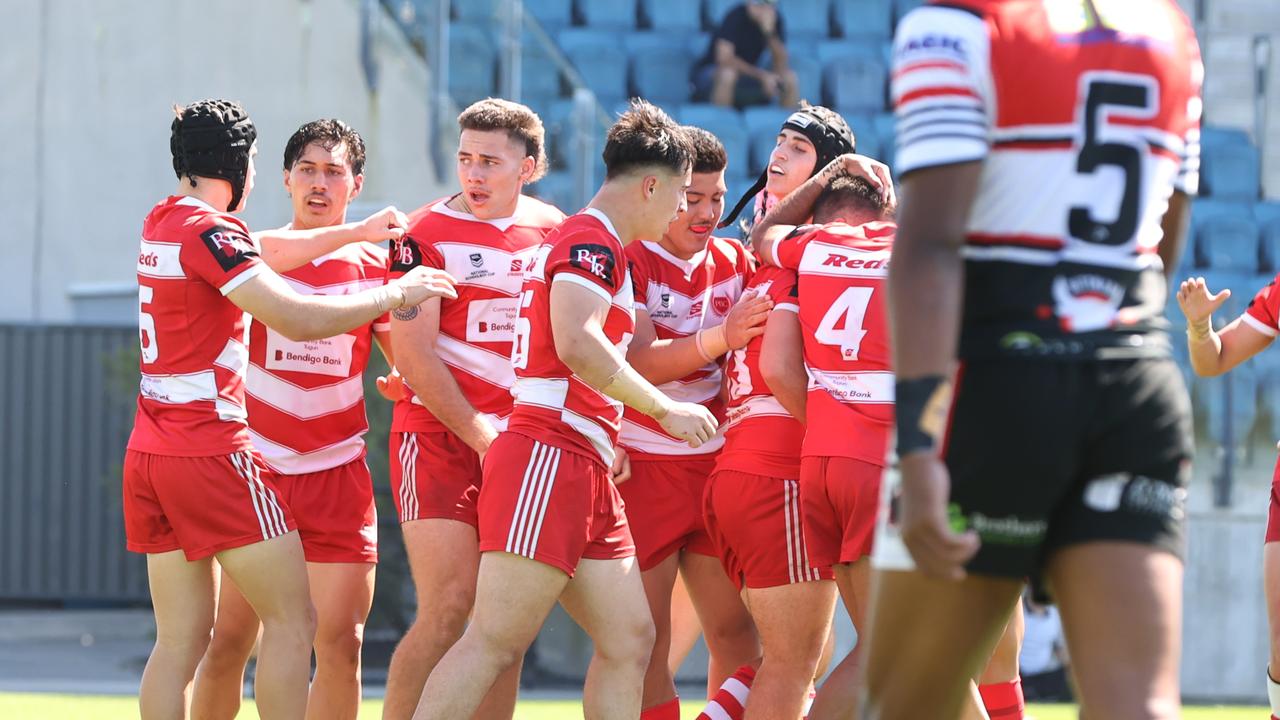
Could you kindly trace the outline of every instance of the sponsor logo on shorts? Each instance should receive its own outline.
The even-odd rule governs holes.
[[[1098,512],[1109,513],[1123,510],[1132,513],[1181,520],[1185,514],[1186,490],[1168,482],[1144,476],[1125,473],[1119,473],[1092,479],[1086,486],[1083,498],[1086,506]]]
[[[994,517],[975,512],[966,514],[958,505],[953,503],[948,508],[949,520],[952,528],[956,533],[972,529],[978,534],[982,542],[999,545],[1031,545],[1039,543],[1043,538],[1047,530],[1047,520],[1024,520],[1016,516]]]

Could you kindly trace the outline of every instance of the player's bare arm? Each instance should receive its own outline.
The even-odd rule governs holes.
[[[806,410],[808,379],[804,364],[802,328],[797,313],[786,311],[772,312],[768,319],[760,356],[760,371],[772,394],[792,416],[802,423],[806,421]]]
[[[773,304],[768,296],[748,291],[741,296],[731,309],[721,325],[704,329],[688,337],[669,339],[658,338],[648,311],[636,307],[636,332],[628,349],[627,361],[651,383],[658,385],[683,378],[717,360],[728,352],[745,347],[751,339],[764,333],[766,321]]]
[[[397,370],[411,388],[431,389],[417,397],[435,417],[478,453],[482,455],[497,436],[497,431],[475,408],[464,395],[448,367],[436,352],[441,306],[440,299],[431,299],[416,307],[404,308],[392,312],[391,331],[393,344],[400,349]]]
[[[691,447],[698,447],[714,435],[717,424],[711,413],[701,405],[673,401],[629,365],[608,340],[602,328],[611,305],[590,290],[572,283],[560,282],[552,284],[550,297],[551,321],[555,347],[560,360],[586,383],[618,401],[657,420],[668,433],[689,443]]]
[[[769,264],[777,264],[773,251],[774,246],[811,217],[814,204],[832,179],[842,173],[867,180],[883,194],[889,207],[897,205],[890,170],[884,164],[865,156],[850,153],[837,157],[780,202],[752,229],[749,240],[762,259]]]
[[[1215,294],[1211,292],[1204,278],[1198,277],[1182,281],[1176,295],[1179,306],[1187,320],[1187,339],[1192,367],[1197,375],[1209,377],[1223,374],[1263,350],[1272,342],[1273,338],[1254,328],[1241,318],[1237,318],[1218,332],[1212,328],[1212,316],[1231,295],[1231,289],[1224,289]]]
[[[978,161],[918,170],[904,178],[904,198],[888,283],[894,368],[898,379],[896,399],[899,449],[903,488],[902,536],[920,570],[933,577],[956,580],[964,577],[963,565],[978,550],[978,539],[974,533],[958,534],[951,530],[946,516],[950,479],[936,449],[950,402],[950,377],[954,365],[959,333],[964,270],[961,252],[965,227],[982,168]]]
[[[407,392],[402,377],[396,368],[395,363],[390,331],[374,332],[374,340],[389,366],[387,376],[378,376],[375,381],[377,390],[381,396],[390,401],[394,402],[406,397]]]
[[[379,242],[398,239],[403,236],[408,225],[407,217],[394,207],[387,207],[362,221],[311,229],[280,229],[259,231],[251,234],[261,247],[260,256],[267,265],[277,272],[286,272],[349,244],[361,242]]]
[[[280,276],[270,271],[261,272],[226,295],[234,304],[290,339],[298,341],[331,337],[368,323],[390,310],[415,306],[432,297],[456,297],[453,278],[443,271],[425,268],[416,268],[408,274],[381,287],[350,295],[338,296],[309,296],[295,293]]]
[[[1191,198],[1183,191],[1175,189],[1169,200],[1169,206],[1161,222],[1162,239],[1158,248],[1158,254],[1162,261],[1166,280],[1172,281],[1184,250],[1190,213]]]

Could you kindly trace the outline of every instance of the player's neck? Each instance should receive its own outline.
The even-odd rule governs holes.
[[[200,177],[196,177],[196,184],[194,185],[185,177],[179,180],[175,195],[195,198],[205,203],[219,211],[226,211],[231,199],[231,191],[228,181]]]
[[[465,193],[459,193],[446,202],[446,207],[457,212],[469,214],[479,220],[488,221],[509,218],[515,215],[518,207],[521,194],[518,193],[508,201],[500,204],[495,204],[492,197],[484,207],[472,207],[466,198]]]
[[[691,252],[684,251],[665,234],[658,241],[658,245],[668,252],[668,253],[677,258],[684,261],[689,261],[702,250],[705,249],[705,245],[699,251]]]
[[[345,224],[346,222],[345,210],[335,221],[330,223],[320,222],[313,222],[296,214],[293,217],[290,227],[295,230],[310,230],[327,227],[332,227]]]
[[[617,233],[621,244],[625,246],[636,240],[653,239],[639,236],[641,223],[637,222],[635,204],[630,197],[613,185],[606,183],[589,202],[586,207],[597,210],[607,216]]]

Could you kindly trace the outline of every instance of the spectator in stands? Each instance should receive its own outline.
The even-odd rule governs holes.
[[[1021,653],[1019,658],[1024,696],[1028,700],[1060,702],[1068,702],[1073,700],[1067,677],[1068,657],[1060,618],[1056,606],[1035,603],[1028,594],[1024,599],[1025,621],[1025,631]]]
[[[694,67],[692,78],[695,88],[694,100],[724,106],[760,105],[776,102],[785,107],[795,107],[799,102],[797,77],[789,67],[783,19],[777,8],[777,0],[751,0],[731,9],[725,16],[716,30],[706,54]],[[766,49],[771,60],[769,69],[762,66]]]

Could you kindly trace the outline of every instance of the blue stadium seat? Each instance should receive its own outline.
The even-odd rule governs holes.
[[[713,30],[718,27],[728,11],[739,5],[743,4],[746,0],[705,0],[704,9],[704,15],[705,27]]]
[[[1213,198],[1255,201],[1260,193],[1260,158],[1256,148],[1243,131],[1223,128],[1206,128],[1202,135],[1202,149],[1201,190]]]
[[[449,54],[450,58],[449,87],[450,94],[459,105],[464,107],[476,101],[495,94],[496,52],[488,33],[482,26],[468,23],[456,22],[450,24],[450,37]]]
[[[1258,203],[1254,208],[1254,215],[1260,228],[1261,240],[1262,265],[1265,271],[1273,273],[1280,272],[1280,202]]]
[[[846,61],[850,59],[859,59],[878,60],[888,64],[888,42],[871,42],[843,39],[821,41],[816,48],[817,56],[824,66],[840,61]]]
[[[761,106],[748,108],[743,113],[743,119],[747,129],[751,152],[748,175],[755,178],[764,168],[768,158],[776,144],[777,136],[782,125],[792,111],[783,108]]]
[[[570,125],[573,108],[573,102],[570,98],[553,102],[548,109],[540,114],[545,129],[547,150],[549,159],[553,168],[568,168],[571,129]]]
[[[701,3],[689,0],[640,0],[639,8],[641,15],[648,27],[658,30],[688,33],[701,32],[703,19]]]
[[[696,62],[706,55],[711,45],[711,33],[695,33],[686,36],[686,46],[689,51]]]
[[[573,180],[569,172],[553,172],[548,174],[536,183],[528,188],[528,194],[554,205],[567,214],[572,214],[579,209],[572,207]]]
[[[524,6],[525,12],[530,14],[538,20],[548,31],[552,33],[571,24],[573,18],[572,9],[572,0],[524,0]],[[463,3],[468,0],[459,0]]]
[[[628,58],[617,33],[584,28],[575,28],[562,31],[559,35],[559,43],[565,54],[574,65],[587,87],[595,93],[600,103],[605,107],[609,107],[626,98],[627,92]]]
[[[1217,270],[1247,271],[1254,272],[1258,267],[1260,254],[1259,231],[1251,206],[1245,203],[1206,199],[1198,199],[1192,204],[1191,227],[1189,231],[1190,247],[1184,252],[1193,254],[1197,267],[1211,267]]]
[[[581,24],[597,28],[605,28],[619,30],[629,30],[635,28],[637,19],[636,6],[636,0],[576,0],[576,14]]]
[[[1231,447],[1238,447],[1243,445],[1251,433],[1258,416],[1258,402],[1260,393],[1259,372],[1252,362],[1246,362],[1226,374],[1215,378],[1197,378],[1197,392],[1206,411],[1206,430],[1219,446],[1226,446],[1228,419],[1230,423]],[[1229,383],[1231,393],[1230,412],[1227,411],[1226,390]]]
[[[623,44],[631,61],[631,94],[668,108],[688,101],[692,88],[689,80],[690,70],[696,58],[689,48],[687,40],[680,33],[656,32],[628,32],[623,38]]]
[[[561,80],[559,71],[550,51],[526,33],[521,48],[521,89],[523,102],[531,106],[549,104],[561,95]]]
[[[727,172],[737,176],[746,175],[749,160],[749,136],[742,115],[735,110],[708,104],[689,104],[679,110],[677,117],[681,123],[702,128],[717,136],[725,146],[729,164]]]
[[[829,0],[779,0],[779,11],[784,20],[786,37],[789,41],[795,36],[813,36],[830,37],[832,25]]]
[[[790,66],[797,76],[799,87],[799,97],[813,104],[820,104],[822,97],[822,64],[814,57],[791,55],[790,60]]]
[[[453,16],[458,20],[473,22],[487,22],[497,18],[502,8],[504,0],[453,0],[451,4]]]
[[[894,0],[894,19],[895,27],[902,17],[912,10],[925,4],[926,0]]]
[[[850,38],[872,38],[880,40],[892,38],[892,22],[893,12],[891,0],[834,0],[833,13],[836,27],[840,30],[843,37]]]
[[[885,108],[886,85],[888,74],[885,63],[879,60],[848,57],[826,64],[823,75],[827,104],[843,112],[879,112]]]

